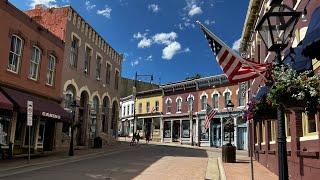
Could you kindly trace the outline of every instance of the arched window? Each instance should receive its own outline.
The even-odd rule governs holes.
[[[231,102],[231,93],[229,92],[225,92],[224,96],[225,98],[225,107],[227,107],[227,104],[230,99]]]
[[[193,108],[194,100],[192,96],[189,96],[188,99],[188,110],[189,112],[193,110]]]
[[[11,38],[11,42],[9,55],[8,70],[13,72],[18,73],[18,72],[20,65],[22,50],[22,39],[19,37],[15,35],[14,34]]]
[[[171,99],[167,99],[166,104],[166,113],[171,113],[172,100]]]
[[[206,95],[202,95],[201,100],[201,110],[206,110],[207,108],[207,96]]]
[[[213,94],[212,99],[212,107],[216,109],[219,108],[219,95],[217,94]]]
[[[178,98],[176,102],[177,102],[177,112],[181,112],[182,108],[182,99],[180,98]]]

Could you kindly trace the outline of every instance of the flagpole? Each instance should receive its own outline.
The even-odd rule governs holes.
[[[212,36],[220,43],[226,47],[229,51],[233,51],[232,49],[216,36],[208,29],[198,20],[195,22],[200,25],[200,27],[206,31]],[[243,63],[247,65],[251,68],[252,68],[254,72],[255,72],[266,81],[267,81],[267,78],[254,68],[251,64],[244,60],[243,59],[239,54],[235,53],[238,57],[239,60]]]

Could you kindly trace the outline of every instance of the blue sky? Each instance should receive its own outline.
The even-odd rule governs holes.
[[[243,26],[249,1],[245,0],[237,1],[239,0],[22,0],[9,0],[21,10],[29,9],[35,5],[40,3],[50,6],[55,6],[70,5],[78,11],[105,39],[110,44],[119,52],[125,54],[125,59],[123,63],[122,76],[133,78],[136,71],[140,74],[153,74],[155,83],[163,83],[179,81],[197,73],[206,76],[223,73],[215,60],[215,59],[201,30],[194,22],[199,20],[231,47],[241,36]]]

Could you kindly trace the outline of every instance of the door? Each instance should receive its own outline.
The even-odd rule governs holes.
[[[246,130],[247,132],[246,128],[242,127],[238,128],[238,141],[237,145],[238,149],[242,150],[246,149],[246,142],[245,144],[246,140]]]
[[[173,131],[172,138],[173,136],[173,141],[176,142],[180,140],[180,121],[173,121]]]
[[[47,120],[45,124],[44,136],[43,145],[43,150],[46,151],[52,151],[53,147],[54,134],[55,126],[55,122],[51,120],[52,121],[48,120]]]

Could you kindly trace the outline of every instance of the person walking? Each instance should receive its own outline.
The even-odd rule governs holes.
[[[137,141],[137,145],[138,144],[140,139],[140,135],[138,131],[136,134],[136,137],[135,137]]]
[[[146,133],[146,143],[149,143],[150,139],[150,132],[148,130]]]

